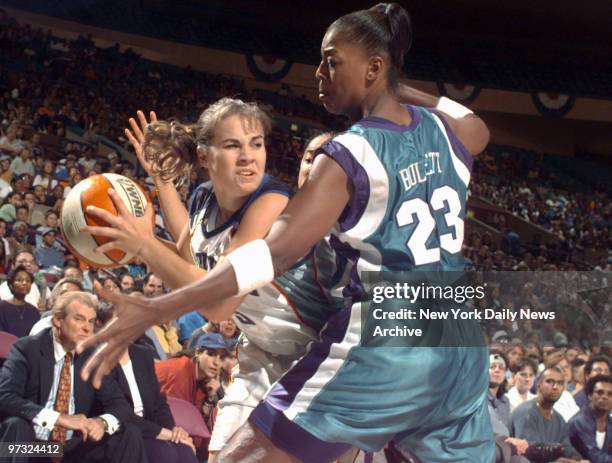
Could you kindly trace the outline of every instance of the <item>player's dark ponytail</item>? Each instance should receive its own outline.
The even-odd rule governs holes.
[[[362,46],[371,54],[385,54],[389,59],[389,73],[388,78],[390,87],[395,87],[403,69],[405,55],[410,47],[412,39],[412,29],[411,22],[408,12],[400,5],[396,3],[380,3],[369,9],[353,12],[341,17],[332,23],[328,30],[333,29],[342,35],[344,39],[352,43],[356,43]]]

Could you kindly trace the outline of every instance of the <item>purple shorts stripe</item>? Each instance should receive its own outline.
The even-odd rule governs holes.
[[[367,206],[370,194],[370,185],[368,176],[363,166],[358,162],[350,151],[343,145],[333,140],[325,143],[314,155],[326,154],[338,163],[345,172],[353,187],[352,195],[347,206],[339,219],[340,230],[343,232],[348,230],[355,226],[363,214]]]
[[[351,445],[325,442],[314,436],[286,417],[283,411],[289,408],[304,385],[316,372],[320,365],[328,356],[332,344],[342,342],[350,321],[351,309],[346,307],[332,317],[321,333],[321,339],[313,343],[308,353],[273,386],[264,401],[260,403],[250,415],[251,422],[260,429],[278,446],[306,462],[318,463],[324,461],[330,461],[341,455],[349,449]]]
[[[332,344],[341,342],[345,334],[349,324],[351,311],[350,308],[345,308],[332,317],[321,333],[321,340],[311,343],[311,347],[307,354],[298,361],[296,365],[287,372],[282,377],[272,388],[265,400],[267,402],[276,409],[283,410],[289,408],[304,385],[316,372],[323,361],[328,357],[330,350]]]
[[[452,147],[454,151],[462,162],[463,162],[471,173],[474,161],[473,156],[469,153],[467,149],[456,136],[451,128],[448,124],[444,117],[440,113],[436,111],[432,111],[437,115],[442,122],[445,128]]]
[[[351,448],[351,444],[331,443],[323,441],[314,436],[286,417],[283,412],[262,401],[251,414],[249,420],[257,427],[277,446],[306,463],[318,463],[334,461]]]

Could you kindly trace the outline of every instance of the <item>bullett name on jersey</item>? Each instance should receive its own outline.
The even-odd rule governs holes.
[[[412,163],[406,168],[399,171],[400,178],[401,178],[404,185],[405,191],[407,191],[417,184],[426,182],[429,176],[442,173],[442,170],[440,164],[440,152],[429,152],[424,155],[425,159]]]

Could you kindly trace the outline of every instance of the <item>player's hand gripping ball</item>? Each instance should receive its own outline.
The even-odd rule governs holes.
[[[69,193],[64,202],[61,215],[61,221],[62,231],[68,247],[78,258],[95,267],[109,268],[121,266],[130,262],[134,256],[117,249],[111,250],[102,254],[94,252],[97,247],[108,242],[109,238],[91,235],[80,231],[84,226],[109,226],[109,224],[86,213],[87,207],[91,205],[105,210],[117,216],[117,211],[112,200],[108,194],[109,187],[117,192],[132,214],[137,217],[143,217],[148,203],[147,196],[143,189],[133,180],[124,176],[107,173],[87,178],[78,183]]]

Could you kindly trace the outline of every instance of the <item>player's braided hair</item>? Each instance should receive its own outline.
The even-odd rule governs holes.
[[[245,102],[239,99],[229,98],[223,98],[208,107],[200,116],[196,124],[184,124],[178,121],[157,121],[148,125],[143,145],[144,158],[152,164],[153,175],[158,176],[164,181],[187,179],[190,172],[197,162],[197,149],[206,149],[211,145],[217,125],[226,118],[235,115],[239,115],[245,125],[250,127],[257,122],[261,123],[266,136],[271,128],[271,121],[269,117],[257,104]]]

